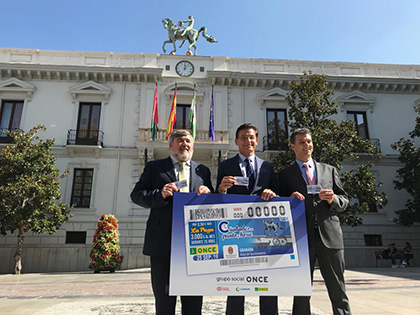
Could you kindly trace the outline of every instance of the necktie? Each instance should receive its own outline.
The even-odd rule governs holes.
[[[306,174],[308,180],[308,184],[311,185],[315,185],[316,183],[312,173],[310,172],[309,167],[307,163],[303,163],[303,168],[305,168]]]
[[[184,169],[185,163],[186,162],[178,162],[179,164],[179,172],[178,176],[179,181],[185,180],[186,178]],[[178,191],[183,192],[187,192],[189,191],[188,186],[184,187],[183,187]]]
[[[246,174],[249,180],[248,189],[250,193],[253,191],[255,183],[255,179],[254,172],[252,166],[252,165],[249,158],[247,158],[245,159],[246,169]]]

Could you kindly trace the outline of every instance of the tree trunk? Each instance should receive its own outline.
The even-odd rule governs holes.
[[[15,274],[20,275],[21,273],[22,268],[21,259],[22,247],[24,240],[24,229],[23,227],[19,227],[18,234],[18,240],[15,255],[14,254],[15,262]]]

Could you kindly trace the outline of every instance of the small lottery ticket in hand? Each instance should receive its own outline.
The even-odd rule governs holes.
[[[237,181],[238,182],[234,185],[244,186],[248,186],[249,184],[249,178],[247,177],[241,177],[237,176],[235,177]]]
[[[307,185],[307,190],[308,194],[319,194],[322,188],[321,185]]]
[[[187,187],[187,180],[184,180],[175,182],[174,183],[178,189],[179,190],[185,187]]]

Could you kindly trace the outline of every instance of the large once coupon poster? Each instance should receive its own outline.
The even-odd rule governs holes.
[[[303,202],[290,198],[275,198],[269,201],[264,201],[257,196],[209,194],[198,196],[192,193],[176,193],[174,199],[171,262],[170,295],[310,295],[311,291],[305,218]]]

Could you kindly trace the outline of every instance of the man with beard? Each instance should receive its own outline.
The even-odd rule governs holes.
[[[258,195],[264,200],[269,200],[275,197],[278,191],[276,175],[272,164],[260,158],[255,155],[255,150],[258,144],[258,131],[257,127],[249,123],[245,123],[237,128],[235,136],[235,143],[238,148],[239,154],[220,163],[217,176],[217,192],[231,194]],[[260,315],[278,315],[278,305],[277,296],[260,296]],[[244,315],[244,304],[245,300],[244,296],[228,296],[226,310],[226,315]],[[248,186],[238,185],[238,177],[248,177]]]
[[[147,224],[143,254],[150,256],[151,266],[151,276],[152,286],[155,298],[156,315],[175,315],[176,296],[169,296],[170,258],[173,194],[178,191],[185,192],[209,193],[213,192],[210,171],[207,167],[191,160],[193,153],[193,138],[188,130],[176,130],[169,136],[169,148],[170,154],[169,158],[148,162],[145,167],[144,171],[131,194],[132,201],[140,206],[151,209]],[[202,296],[181,296],[182,315],[192,315],[201,314],[202,302]],[[174,182],[186,180],[186,186],[179,189]]]

